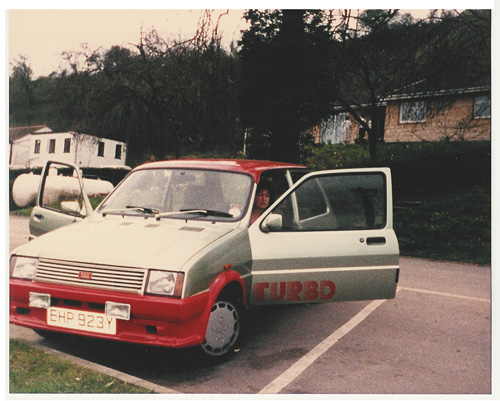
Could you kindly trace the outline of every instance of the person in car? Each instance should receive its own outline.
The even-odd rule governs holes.
[[[258,184],[256,193],[253,207],[250,220],[250,225],[254,223],[261,215],[267,208],[272,202],[271,201],[273,194],[272,185],[268,182],[262,182]]]

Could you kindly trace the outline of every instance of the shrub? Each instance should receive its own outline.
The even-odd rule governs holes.
[[[491,186],[491,145],[490,141],[466,142],[442,142],[395,143],[378,145],[378,162],[370,162],[368,149],[367,145],[325,145],[310,147],[307,163],[313,170],[364,167],[378,167],[385,166],[391,168],[395,195],[425,192],[441,192],[455,189]]]

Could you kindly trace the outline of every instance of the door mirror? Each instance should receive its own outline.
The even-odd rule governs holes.
[[[261,225],[261,229],[265,232],[274,231],[278,231],[282,230],[283,224],[283,219],[281,215],[279,214],[271,213],[273,214],[268,215]]]
[[[86,209],[84,204],[82,205],[77,201],[64,201],[62,202],[61,203],[61,211],[65,213],[77,215],[86,216],[87,214]]]

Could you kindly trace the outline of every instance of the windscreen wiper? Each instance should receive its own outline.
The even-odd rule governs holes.
[[[226,212],[215,210],[207,209],[203,209],[199,213],[207,216],[224,217],[231,218],[234,216],[231,214]],[[188,211],[190,210],[186,210],[182,209],[181,211]]]
[[[127,205],[125,208],[114,209],[106,210],[102,212],[103,217],[104,217],[108,214],[118,213],[122,213],[122,214],[127,211],[137,211],[148,214],[154,214],[156,215],[163,212],[161,210],[153,208],[140,206]]]
[[[144,212],[145,213],[151,214],[155,214],[162,213],[162,211],[161,210],[149,207],[139,206],[126,206],[127,209],[131,209]]]
[[[208,216],[221,217],[232,218],[233,216],[232,214],[220,211],[205,209],[183,209],[176,211],[159,213],[155,215],[155,219],[159,220],[164,217],[167,217],[175,215],[190,214],[196,214],[204,216]]]

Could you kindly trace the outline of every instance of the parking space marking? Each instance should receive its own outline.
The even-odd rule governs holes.
[[[415,292],[423,293],[433,295],[449,297],[457,298],[461,299],[474,301],[491,303],[490,299],[474,297],[458,295],[456,294],[446,293],[440,292],[421,289],[405,287],[398,287],[398,289]]]
[[[344,336],[352,330],[370,315],[377,308],[386,301],[386,299],[373,301],[341,327],[338,329],[327,338],[290,367],[273,381],[261,390],[258,394],[277,394],[296,378],[312,364],[323,354],[339,341]]]

